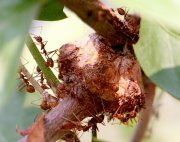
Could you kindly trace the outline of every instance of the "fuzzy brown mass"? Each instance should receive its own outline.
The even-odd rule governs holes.
[[[63,80],[63,84],[60,84],[57,90],[58,94],[65,97],[70,96],[76,98],[81,102],[87,97],[100,98],[104,101],[108,102],[108,108],[105,109],[103,113],[108,112],[114,117],[119,118],[122,122],[126,122],[130,119],[136,117],[136,112],[139,112],[141,108],[145,106],[145,100],[141,85],[141,70],[139,65],[132,51],[132,45],[118,45],[114,47],[109,40],[97,34],[91,34],[87,39],[77,43],[67,44],[63,45],[60,49],[60,56],[58,60],[59,74],[59,79]]]

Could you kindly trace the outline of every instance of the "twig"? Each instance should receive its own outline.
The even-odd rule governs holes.
[[[150,81],[149,78],[148,78],[144,75],[143,77],[144,89],[146,93],[147,91],[146,96],[146,108],[141,111],[139,119],[139,122],[137,126],[134,134],[133,135],[131,140],[129,141],[132,142],[141,142],[141,140],[142,140],[148,126],[148,124],[150,120],[153,109],[153,102],[155,94],[155,86],[156,88],[155,84]]]
[[[77,99],[73,99],[73,98],[68,97],[66,98],[65,98],[53,109],[47,114],[46,115],[41,117],[34,125],[35,125],[30,133],[27,138],[23,138],[19,141],[21,142],[25,142],[29,141],[30,142],[34,142],[35,140],[35,139],[39,141],[37,142],[53,142],[60,138],[62,138],[68,134],[69,132],[69,130],[68,129],[64,130],[61,128],[67,124],[71,123],[68,119],[73,120],[74,119],[75,120],[74,114],[81,120],[85,117],[87,116],[87,109],[91,111],[92,114],[94,114],[94,111],[92,112],[94,105],[93,107],[91,103],[86,103],[80,104]],[[83,102],[90,101],[91,100],[87,100]],[[66,118],[68,118],[67,119],[63,119]]]
[[[93,126],[92,129],[92,137],[91,142],[94,142],[94,139],[97,139],[97,129],[96,131],[97,127],[98,126]]]

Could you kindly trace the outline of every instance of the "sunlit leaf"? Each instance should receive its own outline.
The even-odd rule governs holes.
[[[180,38],[177,34],[173,33],[161,25],[153,23],[149,21],[142,20],[141,24],[140,37],[140,38],[139,42],[135,45],[135,52],[140,64],[147,75],[159,86],[163,89],[168,92],[175,97],[179,99],[180,99],[180,86],[179,88],[180,82],[180,55],[179,57],[180,49]]]
[[[38,0],[13,0],[15,1],[9,0],[1,0],[0,3],[0,56],[1,68],[0,72],[1,76],[0,81],[0,105],[2,105],[2,101],[4,104],[11,93],[12,94],[13,87],[15,83],[16,73],[18,67],[18,63],[20,56],[22,48],[23,48],[25,39],[28,32],[29,27],[34,16],[37,11],[38,6],[39,2]]]
[[[46,2],[47,3],[42,4],[41,8],[39,12],[39,14],[37,18],[37,20],[51,21],[55,21],[63,19],[67,17],[63,11],[64,6],[58,1],[60,0],[50,0]]]

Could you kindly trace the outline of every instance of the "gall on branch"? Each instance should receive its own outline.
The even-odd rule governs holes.
[[[145,102],[144,93],[142,92],[141,81],[141,70],[139,65],[135,57],[133,52],[132,45],[122,45],[112,46],[111,41],[97,34],[92,34],[86,39],[82,42],[70,44],[63,45],[60,50],[60,56],[58,60],[59,66],[59,77],[65,82],[57,88],[57,93],[66,97],[70,96],[76,99],[83,104],[85,99],[93,97],[93,102],[99,99],[102,100],[101,105],[102,108],[105,107],[103,111],[100,108],[101,113],[108,113],[114,117],[118,117],[123,123],[126,119],[126,123],[130,119],[136,117],[135,113],[140,111],[140,109],[144,107]],[[108,103],[108,107],[104,105]],[[104,100],[106,103],[102,104]]]
[[[61,98],[58,105],[50,110],[49,112],[41,116],[38,121],[34,123],[31,130],[20,142],[26,141],[33,142],[37,140],[43,142],[50,141],[54,141],[60,138],[67,140],[66,133],[68,134],[72,129],[76,129],[80,131],[87,131],[92,127],[97,125],[94,123],[103,122],[98,120],[99,116],[106,115],[109,119],[118,118],[122,123],[127,124],[129,120],[134,119],[139,111],[145,106],[145,98],[141,83],[142,85],[141,69],[134,55],[133,49],[132,45],[127,43],[124,45],[119,44],[115,46],[111,44],[111,40],[105,38],[97,34],[92,34],[88,37],[80,42],[64,44],[60,49],[60,55],[58,59],[59,79],[63,80],[63,83],[59,84],[57,88],[57,93]],[[88,123],[82,126],[81,121],[87,117],[91,117],[97,120],[92,123]]]
[[[24,137],[19,141],[24,142],[54,142],[60,138],[69,141],[73,141],[77,137],[68,134],[73,134],[71,130],[75,129],[79,131],[87,131],[92,128],[97,128],[96,123],[102,123],[105,115],[110,119],[117,118],[124,124],[128,124],[128,122],[136,117],[138,112],[145,106],[145,93],[143,92],[142,83],[141,69],[134,54],[132,44],[136,43],[139,38],[140,16],[125,14],[124,21],[120,21],[110,9],[106,9],[102,11],[99,10],[103,8],[101,5],[96,9],[97,5],[91,7],[95,9],[91,15],[95,15],[97,24],[89,24],[98,32],[91,35],[87,38],[79,42],[64,44],[59,50],[58,66],[59,70],[58,76],[63,82],[56,87],[56,92],[60,99],[59,99],[58,104],[49,111],[41,116],[26,132]],[[91,117],[85,125],[81,123],[83,119],[89,117]],[[107,29],[114,29],[106,37],[108,30],[102,29],[102,27],[107,27]],[[83,19],[85,11],[81,13],[76,13]],[[100,26],[104,22],[105,26]],[[97,14],[100,12],[106,14]],[[68,1],[64,1],[69,5]],[[92,18],[92,23],[95,22]],[[87,14],[84,19],[88,16]]]

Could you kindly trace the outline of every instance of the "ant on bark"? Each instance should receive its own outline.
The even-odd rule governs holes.
[[[78,131],[82,131],[85,132],[89,130],[89,129],[94,127],[96,131],[97,129],[98,131],[97,123],[102,123],[104,119],[104,115],[102,113],[101,115],[92,117],[87,123],[87,125],[82,125],[81,122],[77,117],[76,115],[75,117],[78,121],[79,122],[73,121],[63,117],[63,119],[64,119],[71,122],[72,124],[67,125],[63,126],[63,129],[71,129],[73,127],[77,129]]]
[[[97,123],[102,123],[104,120],[104,116],[102,113],[101,115],[92,117],[88,122],[88,126],[89,128],[92,127],[93,128],[94,126],[95,130],[98,130]]]
[[[56,106],[58,103],[59,99],[56,97],[52,96],[49,92],[45,91],[42,93],[42,99],[41,97],[42,101],[40,105],[37,106],[41,106],[39,107],[44,110],[49,110]],[[33,102],[38,101],[36,100],[32,102],[31,101],[32,104],[36,105],[38,105],[33,103]]]
[[[43,95],[43,100],[40,106],[42,108],[40,109],[47,110],[52,109],[54,107],[58,104],[58,99],[50,94],[46,91],[44,91],[42,95]]]
[[[138,111],[138,109],[136,105],[134,109],[134,111],[133,109],[130,113],[122,114],[118,114],[117,112],[112,116],[119,119],[122,123],[127,124],[130,119],[135,119],[137,115]]]
[[[23,71],[20,71],[19,74],[20,77],[26,85],[26,88],[27,92],[32,93],[36,92],[35,91],[34,85],[33,87],[29,82],[29,81],[26,76],[21,72]],[[22,88],[24,88],[23,86]]]

